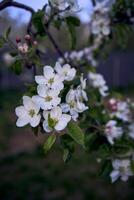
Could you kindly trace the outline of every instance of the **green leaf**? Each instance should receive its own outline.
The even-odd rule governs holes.
[[[74,122],[70,122],[67,127],[68,133],[73,140],[79,144],[84,147],[85,146],[84,141],[84,134],[80,127],[75,123]]]
[[[11,70],[13,70],[13,71],[16,75],[20,75],[22,71],[22,60],[16,60],[11,66]]]
[[[66,162],[70,159],[70,154],[68,149],[64,149],[63,152],[63,161]]]
[[[66,17],[66,19],[67,23],[71,24],[75,26],[80,26],[80,20],[77,18],[73,16],[68,16],[70,17]]]
[[[40,36],[44,36],[45,32],[43,21],[44,17],[44,11],[40,10],[38,10],[33,16],[32,21],[35,28],[36,28],[37,32]]]
[[[66,20],[66,21],[70,35],[71,41],[71,49],[75,49],[76,45],[76,31],[75,27],[80,25],[80,22],[78,18],[70,16],[71,17],[67,17]]]
[[[56,136],[57,135],[53,134],[49,136],[46,141],[43,147],[45,154],[51,149],[54,144],[56,140]]]
[[[61,145],[63,148],[63,158],[64,162],[68,162],[72,157],[73,154],[75,150],[75,145],[74,140],[67,134],[65,134],[60,137]]]
[[[112,172],[112,168],[111,161],[105,160],[103,162],[102,160],[101,166],[100,173],[99,171],[99,176],[103,177],[104,178],[109,180],[111,178],[109,177],[111,170]]]
[[[5,42],[4,38],[2,37],[0,37],[0,48],[2,48],[4,46]]]
[[[9,28],[5,31],[4,36],[4,38],[7,40],[11,32],[11,27],[7,27]]]

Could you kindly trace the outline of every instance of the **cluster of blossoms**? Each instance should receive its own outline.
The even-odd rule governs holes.
[[[134,139],[134,124],[132,121],[132,109],[133,105],[131,101],[130,100],[124,101],[115,98],[111,98],[108,102],[108,113],[110,120],[106,123],[104,133],[110,145],[115,146],[113,145],[117,143],[115,142],[124,138],[131,140]],[[129,176],[130,176],[134,175],[132,171],[131,164],[132,166],[133,160],[133,151],[129,151],[127,156],[122,154],[123,158],[121,159],[114,158],[112,161],[113,170],[110,175],[112,182],[116,181],[120,176],[122,181],[127,181]]]
[[[90,72],[89,71],[88,77],[90,85],[94,88],[98,89],[102,97],[103,96],[104,97],[108,95],[108,85],[107,87],[106,82],[101,74]]]
[[[31,36],[27,34],[26,36],[25,34],[25,41],[26,42],[22,43],[20,38],[16,38],[17,46],[19,52],[23,54],[29,53],[28,52],[31,46],[36,46],[37,45],[37,41],[32,41],[32,40]]]
[[[110,176],[113,184],[113,182],[114,182],[119,178],[121,178],[122,181],[127,181],[129,176],[133,176],[134,175],[131,168],[131,164],[132,164],[130,159],[116,159],[112,161],[113,170],[110,174]],[[132,161],[133,163],[133,160]]]
[[[81,84],[74,90],[72,85],[71,88],[68,92],[65,98],[66,102],[61,102],[61,93],[64,89],[64,82],[71,81],[75,78],[76,74],[76,70],[68,64],[62,66],[57,62],[54,68],[50,66],[45,66],[43,70],[44,74],[40,76],[35,76],[35,80],[37,84],[37,95],[32,96],[32,98],[25,96],[23,98],[23,106],[16,107],[16,114],[18,117],[16,124],[19,127],[29,124],[33,127],[35,127],[42,123],[41,125],[46,132],[59,131],[64,130],[71,118],[76,121],[80,113],[81,113],[88,109],[84,102],[88,100],[85,90],[86,86],[86,79],[83,79],[83,76],[81,76]]]
[[[96,67],[98,64],[97,60],[94,55],[94,52],[100,47],[102,43],[102,39],[103,39],[101,35],[99,35],[99,36],[95,38],[93,44],[89,47],[85,47],[85,48],[78,51],[75,50],[70,52],[65,52],[64,57],[67,61],[73,63],[74,65],[80,62],[82,61],[80,60],[85,60],[90,64],[92,65],[90,66]],[[59,62],[62,64],[64,63],[64,59],[63,58],[59,58],[58,61]]]
[[[91,24],[90,22],[91,29],[91,33],[96,36],[103,35],[101,36],[105,36],[104,37],[109,35],[111,31],[110,30],[110,24],[109,9],[106,5],[106,2],[105,1],[101,3],[97,3],[95,7],[93,9],[93,13],[91,17]]]
[[[64,14],[76,12],[79,10],[79,6],[77,0],[49,0],[50,5],[54,8],[58,9],[60,11],[65,11]]]

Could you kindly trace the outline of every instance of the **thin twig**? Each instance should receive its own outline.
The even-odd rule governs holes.
[[[14,0],[3,0],[0,4],[0,11],[3,10],[8,7],[14,7],[18,8],[23,9],[30,12],[32,14],[35,12],[34,9],[24,4],[17,2],[12,1]]]
[[[92,1],[92,5],[95,6],[96,6],[96,0],[90,0]]]

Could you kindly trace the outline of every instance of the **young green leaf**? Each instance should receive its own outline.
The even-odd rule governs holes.
[[[7,40],[11,32],[11,27],[7,27],[9,28],[5,31],[4,36],[4,38]]]
[[[22,71],[22,60],[16,60],[11,66],[11,70],[13,70],[13,71],[16,75],[20,75]]]
[[[46,141],[43,147],[45,154],[51,149],[54,144],[56,140],[56,136],[57,135],[53,134],[49,136]]]
[[[73,140],[79,144],[84,147],[85,146],[84,141],[84,134],[80,127],[75,123],[74,122],[70,122],[67,127],[68,131],[68,133]]]

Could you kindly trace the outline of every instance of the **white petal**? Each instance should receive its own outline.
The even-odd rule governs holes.
[[[47,111],[43,111],[43,116],[46,121],[48,120],[48,114],[51,112]]]
[[[60,119],[62,114],[62,109],[59,107],[55,107],[55,108],[51,110],[50,115],[52,119]]]
[[[50,66],[45,66],[43,69],[44,75],[47,80],[51,78],[53,78],[54,74],[54,69]]]
[[[51,104],[55,107],[60,104],[61,100],[62,99],[58,97],[54,97],[54,98],[51,103],[53,103]]]
[[[48,88],[44,85],[38,85],[37,90],[37,94],[38,92],[39,96],[43,97],[47,96],[48,90]]]
[[[44,101],[45,100],[41,97],[37,95],[32,97],[34,102],[35,102],[38,107],[42,107],[41,106]]]
[[[120,176],[119,171],[113,170],[110,175],[112,182],[112,183],[116,181],[119,177]]]
[[[108,35],[110,34],[110,30],[109,26],[104,26],[102,30],[103,34],[107,36]]]
[[[48,125],[48,121],[44,121],[43,124],[43,128],[46,132],[50,133],[52,130]]]
[[[27,112],[24,106],[20,106],[16,108],[15,111],[15,112],[18,117],[23,117],[21,118],[25,117],[26,114],[27,116]]]
[[[127,175],[123,175],[122,177],[121,175],[121,180],[125,182],[128,180],[128,176]]]
[[[44,76],[35,76],[35,79],[36,83],[41,84],[45,84],[46,82]]]
[[[33,99],[27,96],[23,96],[23,102],[25,109],[29,111],[29,110],[34,108],[34,106],[35,106],[33,101],[31,100]]]
[[[61,131],[62,130],[66,128],[64,127],[66,127],[68,122],[71,120],[71,116],[66,114],[63,114],[57,125],[56,124],[55,128],[57,131]]]
[[[34,117],[30,119],[30,125],[33,127],[35,127],[39,125],[41,117],[40,113],[39,115],[37,115]]]
[[[29,117],[28,116],[23,118],[18,118],[17,122],[16,123],[17,128],[18,127],[22,127],[28,124],[29,122]]]
[[[68,104],[64,103],[63,103],[60,105],[63,113],[64,111],[65,113],[69,112],[70,108],[70,106]]]
[[[70,112],[71,115],[73,120],[76,121],[77,121],[78,116],[79,118],[78,112],[74,111],[76,110],[71,109]]]
[[[60,74],[62,69],[61,64],[58,62],[56,62],[55,69],[56,72]]]

